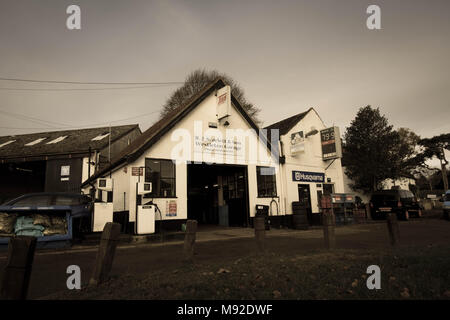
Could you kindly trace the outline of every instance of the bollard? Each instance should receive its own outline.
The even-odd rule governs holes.
[[[255,238],[256,240],[257,246],[260,251],[263,251],[265,248],[265,217],[263,216],[256,216],[254,219]]]
[[[8,246],[8,253],[6,266],[3,273],[3,277],[1,285],[0,296],[1,300],[26,300],[27,295],[36,245],[36,238],[28,236],[18,236],[16,237],[11,237]]]
[[[335,248],[335,222],[334,215],[331,210],[325,210],[327,211],[323,213],[322,219],[323,217],[323,230],[324,236],[325,248],[331,250]]]
[[[183,250],[184,254],[184,259],[187,261],[191,261],[193,260],[194,252],[194,247],[196,238],[196,234],[198,222],[195,220],[187,220],[186,224],[186,228],[184,246]]]
[[[396,246],[398,243],[400,239],[400,235],[398,222],[397,218],[396,213],[388,213],[387,216],[387,223],[390,240],[390,242],[392,246]]]
[[[121,227],[120,223],[113,223],[109,222],[106,223],[102,233],[100,244],[98,250],[95,264],[93,273],[89,282],[89,286],[96,286],[102,283],[107,280],[112,267],[116,247],[119,239]]]

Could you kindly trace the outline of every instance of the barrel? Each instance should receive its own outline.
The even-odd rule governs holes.
[[[292,215],[293,223],[293,229],[304,230],[309,228],[309,226],[307,214],[308,211],[306,207],[300,202],[292,202],[292,206],[293,216]]]

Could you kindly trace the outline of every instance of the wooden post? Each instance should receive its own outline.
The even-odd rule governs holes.
[[[335,248],[335,222],[334,215],[332,211],[328,211],[323,214],[323,228],[324,238],[325,248],[331,250]]]
[[[116,247],[119,239],[121,227],[120,223],[115,223],[107,222],[102,233],[102,234],[100,243],[92,276],[89,282],[89,286],[96,286],[107,280],[112,267]]]
[[[255,218],[254,216],[254,221],[255,237],[258,249],[262,252],[265,248],[265,217],[263,216],[256,216]]]
[[[186,228],[184,246],[183,250],[184,255],[184,259],[187,261],[191,261],[193,260],[194,252],[194,247],[196,238],[196,234],[198,222],[195,220],[187,220],[186,224]]]
[[[396,246],[398,244],[400,237],[399,227],[397,218],[396,213],[388,213],[387,216],[387,223],[390,240],[390,242],[392,246]]]
[[[19,236],[15,237],[11,237],[8,246],[8,253],[6,266],[4,270],[0,294],[0,298],[3,300],[26,300],[27,295],[36,245],[36,238],[28,236]]]

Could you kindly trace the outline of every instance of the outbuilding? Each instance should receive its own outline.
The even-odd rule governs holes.
[[[138,125],[126,125],[122,126],[102,127],[94,128],[46,132],[7,136],[0,137],[0,203],[12,198],[28,193],[37,192],[67,192],[80,193],[82,181],[87,180],[89,176],[102,169],[109,163],[109,159],[115,156],[141,134],[140,130]]]

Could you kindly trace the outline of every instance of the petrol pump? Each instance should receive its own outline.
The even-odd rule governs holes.
[[[135,234],[148,234],[155,233],[155,215],[156,207],[151,200],[144,204],[143,202],[144,200],[143,196],[152,192],[152,184],[149,182],[137,182],[136,187],[136,213]]]
[[[98,232],[103,231],[104,226],[108,222],[113,222],[113,179],[109,178],[101,178],[97,180],[96,199],[94,203],[94,207],[92,221],[92,228],[93,232]]]

